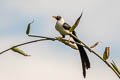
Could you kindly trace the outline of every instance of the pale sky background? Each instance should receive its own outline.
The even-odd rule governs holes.
[[[55,27],[56,20],[55,20],[50,16],[58,15],[62,15],[66,22],[68,22],[71,26],[75,21],[80,15],[83,10],[83,15],[80,23],[76,30],[77,34],[81,40],[85,42],[86,44],[91,45],[97,41],[102,41],[103,43],[95,48],[96,51],[100,53],[101,57],[102,55],[106,46],[110,46],[110,56],[109,61],[114,60],[120,69],[120,34],[120,0],[0,0],[0,51],[2,51],[14,45],[22,43],[28,41],[36,39],[34,38],[30,38],[24,34],[28,23],[32,21],[34,17],[35,22],[32,24],[31,33],[31,34],[42,35],[52,37],[60,36],[60,34],[56,31],[54,25]],[[10,51],[7,52],[1,55],[0,56],[0,80],[119,80],[118,78],[113,71],[106,66],[101,60],[94,55],[90,53],[86,50],[88,54],[91,63],[91,67],[87,72],[87,74],[86,79],[83,78],[80,58],[79,56],[79,52],[72,49],[58,42],[46,41],[44,42],[40,42],[20,47],[20,49],[24,50],[24,51],[33,56],[27,57],[25,57],[17,53]]]

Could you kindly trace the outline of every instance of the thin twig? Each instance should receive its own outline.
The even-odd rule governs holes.
[[[1,52],[0,53],[0,54],[4,53],[12,49],[10,48],[5,50]]]
[[[47,39],[40,39],[27,42],[14,46],[14,47],[18,47],[24,45],[37,42],[41,41],[50,40],[57,40],[53,38],[49,39],[45,38]]]
[[[50,38],[52,39],[47,38],[45,39],[40,39],[27,42],[23,43],[13,46],[10,48],[7,49],[1,52],[0,53],[1,54],[6,52],[10,50],[11,50],[12,47],[18,47],[21,46],[32,43],[39,42],[39,41],[52,40],[53,41],[57,39],[53,38]]]
[[[33,37],[42,38],[51,39],[52,40],[53,39],[54,41],[54,38],[41,36],[32,35],[28,35],[29,37]]]

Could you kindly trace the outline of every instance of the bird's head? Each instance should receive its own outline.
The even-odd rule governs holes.
[[[60,16],[51,16],[57,20],[57,22],[62,23],[64,23],[64,19]]]
[[[57,20],[61,20],[63,18],[60,16],[51,16]]]

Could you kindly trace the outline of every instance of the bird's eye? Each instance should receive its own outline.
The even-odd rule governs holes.
[[[61,18],[61,16],[57,16],[57,18],[55,19],[60,20]]]

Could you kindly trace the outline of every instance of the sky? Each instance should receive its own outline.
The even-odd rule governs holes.
[[[31,34],[46,36],[53,37],[57,37],[61,35],[55,30],[55,26],[56,20],[51,17],[52,16],[60,15],[61,16],[65,19],[65,22],[70,23],[68,24],[73,25],[75,21],[80,15],[83,10],[83,15],[81,19],[81,21],[79,25],[76,29],[77,34],[80,40],[81,40],[90,46],[96,42],[101,40],[102,44],[98,45],[94,50],[96,51],[102,56],[104,52],[106,46],[110,46],[110,56],[108,60],[110,63],[113,59],[114,60],[119,68],[120,70],[120,44],[120,36],[119,38],[120,30],[120,21],[120,4],[119,6],[120,1],[118,0],[0,0],[0,52],[11,47],[12,46],[25,42],[37,39],[39,38],[32,38],[28,37],[25,33],[27,26],[27,24],[33,20],[34,18],[34,22],[31,26]],[[86,51],[89,57],[91,64],[91,68],[87,71],[87,75],[85,79],[83,78],[82,71],[81,63],[79,55],[79,52],[68,47],[63,44],[56,41],[55,42],[51,41],[43,41],[45,42],[40,42],[26,45],[19,47],[21,49],[26,52],[26,53],[32,55],[29,57],[25,57],[19,54],[12,51],[5,52],[5,53],[0,55],[0,79],[3,80],[102,80],[119,80],[118,78],[112,70],[98,58],[87,50]]]

